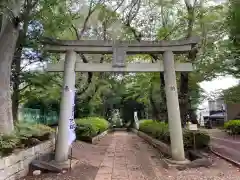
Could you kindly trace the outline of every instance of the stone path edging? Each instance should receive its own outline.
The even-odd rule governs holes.
[[[115,131],[127,131],[127,128],[113,128],[110,130],[114,132]]]
[[[171,151],[170,146],[156,139],[155,139],[148,135],[142,132],[135,129],[131,129],[132,131],[133,132],[137,134],[138,136],[142,138],[150,144],[154,146],[156,148],[161,152],[166,155],[171,156]]]
[[[110,131],[111,130],[107,130],[98,135],[92,138],[91,141],[92,144],[96,144],[100,139],[107,135]]]
[[[216,137],[212,136],[210,137],[213,139],[214,139],[227,142],[228,143],[236,144],[240,144],[240,142],[232,140],[221,138]]]
[[[229,162],[237,167],[239,167],[240,169],[240,163],[231,159],[232,158],[229,158],[215,151],[211,148],[210,147],[211,152],[221,158]]]

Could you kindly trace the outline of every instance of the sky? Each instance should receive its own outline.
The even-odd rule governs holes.
[[[238,84],[240,80],[233,77],[229,75],[225,76],[222,76],[212,80],[213,81],[204,81],[200,83],[201,88],[203,88],[207,94],[211,94],[209,93],[214,92],[223,89],[228,89],[230,87],[234,86]],[[208,108],[208,103],[207,101],[203,101],[199,106],[199,108]]]

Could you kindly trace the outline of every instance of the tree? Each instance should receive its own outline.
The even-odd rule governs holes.
[[[60,39],[93,39],[112,40],[116,39],[125,40],[172,40],[184,38],[194,35],[202,36],[200,45],[198,47],[199,54],[195,57],[190,56],[175,56],[176,61],[186,62],[190,60],[194,62],[196,68],[193,73],[185,74],[177,74],[177,80],[179,87],[180,101],[184,118],[191,109],[195,109],[201,98],[201,88],[196,84],[204,80],[209,80],[223,71],[227,73],[226,62],[223,60],[225,47],[221,45],[226,43],[222,37],[227,34],[222,27],[222,18],[226,13],[227,5],[211,6],[205,6],[202,1],[196,1],[192,4],[187,1],[184,4],[177,1],[147,1],[133,0],[126,3],[123,1],[112,1],[112,4],[105,0],[90,0],[86,1],[80,5],[78,0],[69,1],[57,0],[25,0],[20,13],[22,26],[15,51],[12,67],[13,103],[13,111],[16,119],[18,104],[35,98],[45,101],[46,96],[41,95],[43,91],[53,98],[59,100],[60,96],[59,93],[54,94],[51,88],[51,83],[56,83],[56,87],[52,89],[60,91],[62,77],[60,73],[54,74],[45,74],[26,70],[29,68],[23,68],[24,64],[31,64],[35,61],[43,63],[47,61],[59,61],[60,56],[53,54],[50,55],[42,51],[41,41],[44,36]],[[80,109],[78,114],[82,115],[83,113],[105,115],[108,107],[119,106],[128,99],[142,103],[151,111],[154,119],[165,120],[167,119],[165,94],[164,89],[164,78],[163,73],[144,73],[124,75],[120,86],[118,80],[119,76],[108,73],[90,73],[77,73],[77,107]],[[139,55],[129,56],[127,61],[148,62],[162,61],[161,55],[151,54],[146,55]],[[103,54],[99,56],[78,54],[84,63],[96,61],[102,63],[111,61],[112,56]],[[35,8],[29,9],[33,4]],[[35,92],[34,96],[29,92]],[[57,81],[53,81],[57,76]],[[45,77],[50,83],[46,82]]]
[[[16,122],[18,119],[18,110],[21,99],[22,94],[27,95],[23,91],[30,86],[35,86],[34,82],[32,81],[32,77],[41,78],[41,74],[36,73],[34,72],[31,74],[32,69],[29,67],[34,66],[39,66],[44,64],[44,62],[48,61],[47,55],[42,52],[42,46],[40,42],[45,32],[58,33],[66,28],[68,24],[68,19],[70,15],[66,13],[67,9],[65,5],[63,0],[24,0],[24,3],[20,13],[20,21],[22,25],[20,29],[19,34],[12,63],[12,70],[11,83],[13,91],[12,96],[12,106],[13,118]],[[52,24],[44,24],[44,20],[48,18],[56,20],[54,23],[55,27],[53,28]],[[64,23],[60,23],[63,21],[66,22],[66,26]],[[37,86],[39,89],[39,84]]]
[[[229,43],[230,51],[231,51],[230,55],[229,53],[226,54],[228,59],[230,59],[231,65],[230,63],[230,67],[228,70],[229,73],[236,77],[240,77],[240,57],[239,59],[240,51],[240,12],[239,10],[240,6],[240,2],[236,0],[230,0],[229,3],[229,16],[226,23],[229,30],[230,38],[231,41]]]
[[[232,41],[233,39],[233,44],[237,47],[239,47],[240,45],[240,14],[239,10],[240,6],[240,2],[236,0],[230,0],[229,9],[229,16],[228,21],[229,19],[228,23],[230,26],[229,25],[230,30],[230,34]]]
[[[226,103],[231,103],[235,104],[236,103],[240,103],[240,85],[235,85],[237,86],[234,86],[228,89],[222,91],[221,94],[221,95],[224,99]]]
[[[0,132],[5,134],[6,133],[10,133],[14,130],[12,112],[11,93],[10,84],[11,66],[14,52],[19,33],[19,27],[20,19],[19,15],[22,4],[22,1],[18,0],[12,0],[10,1],[2,1],[0,5],[1,21],[0,19],[1,24],[0,29],[1,27],[0,34],[0,44],[1,42],[0,51],[1,56],[0,63],[0,123]]]

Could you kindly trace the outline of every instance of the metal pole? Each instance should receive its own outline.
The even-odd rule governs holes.
[[[196,140],[195,137],[196,139],[195,135],[195,131],[193,131],[193,140],[194,150],[196,150]]]
[[[73,153],[72,149],[72,145],[71,144],[70,157],[70,172],[72,169],[72,151]]]

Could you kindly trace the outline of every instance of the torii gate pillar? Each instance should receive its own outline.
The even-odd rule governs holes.
[[[183,136],[182,131],[180,114],[179,105],[178,94],[177,90],[176,75],[175,70],[174,55],[172,51],[167,51],[163,53],[164,61],[164,70],[165,88],[167,104],[168,119],[170,135],[171,145],[171,149],[172,159],[178,161],[185,161],[184,147],[183,144]]]
[[[76,52],[74,51],[67,51],[66,53],[64,67],[64,77],[63,82],[64,80],[62,94],[61,96],[60,113],[58,128],[57,139],[56,147],[55,160],[58,163],[68,162],[68,155],[69,151],[68,140],[69,132],[68,134],[69,124],[69,119],[73,110],[71,109],[73,108],[72,103],[71,92],[69,91],[74,91],[75,87],[75,70],[76,56]]]

